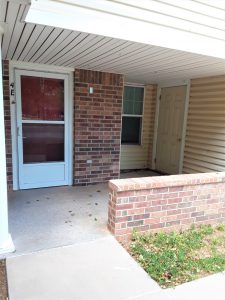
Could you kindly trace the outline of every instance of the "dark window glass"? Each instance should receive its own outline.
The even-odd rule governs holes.
[[[141,140],[141,124],[142,118],[140,117],[129,117],[123,116],[122,119],[122,134],[121,143],[126,144],[140,144]]]
[[[23,124],[23,157],[24,163],[52,162],[55,161],[64,161],[64,125],[58,124]]]
[[[39,77],[27,76],[21,76],[21,86],[22,108],[22,116],[23,120],[41,120],[64,121],[64,79],[56,79]]]

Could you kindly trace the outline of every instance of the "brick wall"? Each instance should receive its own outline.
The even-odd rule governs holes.
[[[107,181],[111,179],[119,178],[120,143],[122,99],[123,93],[123,76],[118,74],[113,74],[101,72],[75,69],[74,94],[74,138],[75,142],[74,149],[74,185],[84,185]],[[93,87],[95,93],[91,94],[89,93],[89,87]],[[87,163],[87,160],[92,160],[91,164]]]
[[[5,125],[6,145],[6,149],[7,169],[7,176],[8,190],[12,189],[12,154],[11,135],[11,131],[10,110],[10,101],[9,92],[10,94],[9,87],[9,62],[5,60],[5,61],[2,62],[3,72],[3,91],[4,109]]]
[[[199,174],[152,177],[132,179],[113,180],[109,182],[109,205],[108,228],[115,235],[118,240],[124,241],[129,237],[134,229],[142,231],[176,230],[188,227],[192,224],[211,223],[216,223],[225,222],[225,172],[219,173],[207,173]]]

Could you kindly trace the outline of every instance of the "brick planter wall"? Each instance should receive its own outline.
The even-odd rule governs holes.
[[[75,143],[74,148],[74,185],[85,185],[93,183],[97,183],[107,181],[111,179],[119,178],[120,143],[121,125],[121,117],[123,90],[123,76],[118,74],[113,74],[101,72],[75,69],[74,94],[74,139]],[[89,87],[93,87],[95,93],[91,94],[89,93]],[[89,159],[93,163],[87,163]]]
[[[12,188],[12,154],[11,133],[11,126],[10,105],[10,99],[9,92],[10,94],[9,87],[9,63],[7,60],[3,60],[5,61],[2,61],[3,73],[3,91],[4,111],[5,127],[6,147],[6,157],[7,163],[6,161],[7,171],[7,179],[8,189],[11,190]]]
[[[225,172],[219,173],[209,173],[185,175],[180,175],[140,178],[132,179],[111,180],[109,183],[109,205],[108,228],[116,237],[119,241],[125,241],[131,234],[134,229],[145,231],[176,230],[186,228],[192,224],[213,223],[218,223],[225,222]]]

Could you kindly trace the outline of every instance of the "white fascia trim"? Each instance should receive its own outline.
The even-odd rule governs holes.
[[[158,20],[158,24],[145,21],[142,17],[138,18],[132,17],[121,12],[119,6],[115,12],[116,3],[111,3],[105,8],[107,1],[92,1],[76,0],[72,2],[64,3],[61,1],[32,0],[31,6],[26,17],[25,21],[30,23],[39,24],[67,29],[77,31],[85,32],[94,34],[104,36],[151,45],[195,53],[225,59],[225,40],[207,36],[207,32],[204,34],[197,33],[193,30],[182,30],[170,27],[162,23],[166,20]]]

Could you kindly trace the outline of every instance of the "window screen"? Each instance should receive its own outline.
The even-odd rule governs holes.
[[[144,88],[137,87],[133,87],[125,86],[124,90],[123,105],[123,114],[138,115],[142,115],[143,109],[143,102]]]

